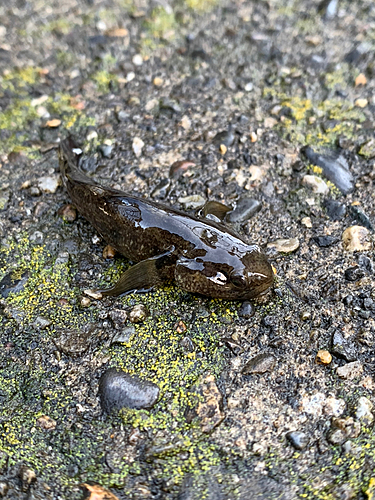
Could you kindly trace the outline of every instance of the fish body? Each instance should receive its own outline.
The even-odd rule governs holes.
[[[242,240],[236,233],[222,224],[213,220],[191,216],[181,211],[117,190],[98,185],[79,169],[79,162],[81,151],[70,137],[60,143],[60,166],[64,184],[73,203],[81,214],[92,224],[105,240],[119,252],[132,261],[137,263],[125,272],[118,282],[110,289],[100,291],[104,295],[118,295],[137,290],[146,290],[173,279],[182,290],[215,298],[232,299],[248,299],[256,297],[267,290],[273,283],[274,276],[271,266],[257,245],[250,245]]]

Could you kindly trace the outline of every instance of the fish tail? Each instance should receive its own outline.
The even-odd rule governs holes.
[[[82,154],[82,150],[71,135],[65,139],[61,141],[59,151],[59,158],[60,170],[65,187],[68,181],[72,181],[74,183],[82,183],[92,185],[93,181],[82,172],[79,168],[79,160]]]

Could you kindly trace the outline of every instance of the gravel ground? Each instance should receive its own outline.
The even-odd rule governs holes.
[[[303,0],[235,1],[59,0],[16,0],[0,8],[0,298],[1,322],[0,379],[0,496],[15,499],[145,499],[188,500],[309,499],[375,499],[374,379],[375,301],[374,224],[375,137],[374,132],[375,6],[371,0],[318,2]],[[130,191],[192,213],[210,199],[232,206],[227,223],[261,246],[269,256],[277,276],[275,290],[251,305],[192,296],[171,285],[154,292],[98,301],[83,291],[114,282],[128,262],[111,250],[90,225],[76,212],[60,182],[57,148],[61,138],[73,133],[84,146],[83,170],[102,184]],[[113,382],[122,389],[113,395]]]

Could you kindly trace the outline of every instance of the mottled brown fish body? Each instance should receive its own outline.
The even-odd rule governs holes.
[[[232,231],[222,224],[205,219],[200,219],[157,203],[139,198],[118,190],[103,187],[95,183],[78,169],[79,150],[71,138],[61,142],[60,163],[64,184],[73,203],[81,214],[93,225],[105,240],[119,252],[137,264],[128,270],[114,287],[102,293],[109,295],[117,295],[135,290],[146,289],[172,278],[184,290],[213,297],[232,299],[246,299],[255,297],[269,288],[273,282],[273,271],[267,259],[257,246],[247,244]]]

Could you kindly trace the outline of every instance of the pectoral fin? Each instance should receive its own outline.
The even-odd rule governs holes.
[[[120,278],[115,285],[108,289],[98,290],[103,296],[117,296],[133,292],[144,292],[149,290],[167,280],[173,276],[173,271],[175,260],[173,257],[173,253],[174,247],[162,254],[142,261],[129,268]]]
[[[201,210],[202,216],[206,217],[211,215],[217,218],[221,221],[223,221],[225,217],[226,213],[232,210],[232,208],[221,203],[216,201],[208,201],[203,207]]]

